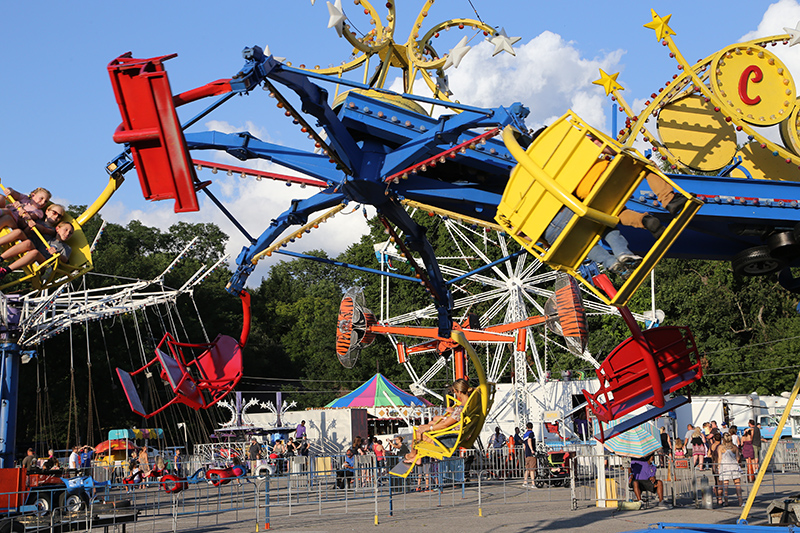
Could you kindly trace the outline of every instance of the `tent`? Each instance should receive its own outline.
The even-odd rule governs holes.
[[[329,403],[326,408],[365,408],[401,406],[418,406],[423,407],[432,406],[430,402],[407,393],[392,383],[381,374],[377,373],[372,378],[350,393]]]

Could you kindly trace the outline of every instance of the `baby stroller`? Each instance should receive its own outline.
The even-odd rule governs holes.
[[[563,451],[549,451],[545,445],[540,443],[537,449],[536,459],[537,459],[534,481],[536,488],[542,488],[547,485],[557,487],[570,487],[570,461],[573,456],[573,452]]]

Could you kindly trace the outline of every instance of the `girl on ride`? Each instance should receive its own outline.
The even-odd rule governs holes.
[[[46,208],[44,219],[40,220],[30,220],[27,228],[23,229],[13,227],[9,233],[0,238],[0,245],[10,244],[17,241],[34,240],[39,239],[33,231],[34,226],[40,233],[46,239],[55,235],[57,226],[62,220],[65,213],[65,207],[59,204],[51,204]],[[0,226],[3,219],[0,216]]]
[[[45,206],[52,196],[50,192],[46,189],[39,187],[31,191],[30,195],[25,195],[9,188],[6,189],[6,195],[0,198],[0,214],[4,215],[9,215],[14,221],[14,226],[18,225],[20,217],[26,220],[39,220],[43,218]]]
[[[414,442],[415,444],[421,441],[433,442],[433,438],[428,435],[428,433],[444,429],[454,429],[460,422],[462,411],[474,389],[470,387],[467,381],[463,379],[457,379],[451,387],[451,391],[456,399],[458,404],[449,409],[441,416],[434,417],[430,423],[414,427]],[[416,448],[412,448],[411,452],[405,456],[404,462],[408,464],[415,463],[420,465],[421,461],[417,456]],[[446,446],[452,446],[457,438],[457,435],[445,435],[437,440]]]

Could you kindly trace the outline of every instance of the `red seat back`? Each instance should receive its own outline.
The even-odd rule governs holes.
[[[108,65],[108,70],[122,118],[122,123],[114,135],[115,142],[129,144],[144,197],[149,200],[175,199],[175,212],[197,211],[199,207],[194,184],[196,175],[176,111],[170,85],[162,62],[176,55],[145,59],[133,59],[129,53],[117,58]]]
[[[183,398],[179,400],[194,409],[198,409],[204,405],[204,400],[194,381],[180,362],[161,350],[157,348],[156,351],[157,356],[162,366],[162,370],[161,374],[162,378],[166,378],[174,392]]]
[[[596,371],[602,385],[596,394],[583,391],[589,405],[599,420],[607,422],[651,403],[653,399],[653,378],[648,371],[643,359],[649,354],[643,352],[644,348],[632,337],[627,339],[611,352]],[[702,369],[694,340],[690,330],[684,327],[665,326],[644,331],[643,335],[650,347],[659,374],[658,380],[664,395],[674,392],[702,377]]]
[[[241,378],[243,370],[241,347],[236,339],[226,335],[217,335],[211,346],[196,359],[196,364],[202,376],[202,381],[197,384],[202,389],[208,391],[214,402],[232,390]]]

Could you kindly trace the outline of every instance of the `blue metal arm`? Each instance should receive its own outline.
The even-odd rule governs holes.
[[[333,207],[347,201],[345,195],[340,193],[320,192],[305,200],[293,200],[290,208],[272,221],[270,225],[258,238],[254,244],[244,247],[237,258],[237,269],[226,287],[227,292],[237,295],[242,291],[249,276],[256,266],[253,261],[256,255],[267,248],[290,226],[305,224],[308,220],[309,215],[319,211]]]
[[[230,82],[233,90],[244,89],[248,90],[268,78],[289,88],[299,96],[302,102],[302,111],[315,117],[326,131],[331,146],[347,167],[350,173],[357,171],[361,164],[361,152],[355,141],[328,104],[328,91],[310,81],[304,73],[291,70],[285,70],[282,64],[270,56],[265,56],[261,47],[256,46],[243,50],[243,55],[248,61],[242,70]]]
[[[456,145],[459,141],[459,137],[466,131],[470,129],[488,127],[497,127],[502,128],[510,124],[524,132],[524,119],[530,111],[520,104],[516,104],[509,109],[501,107],[491,110],[489,114],[485,114],[466,111],[460,114],[443,117],[438,123],[436,128],[428,131],[412,139],[386,156],[381,172],[382,176],[388,176],[405,168],[426,156],[431,155],[432,148],[444,144]]]
[[[247,132],[227,134],[214,131],[185,134],[187,145],[190,150],[221,150],[241,160],[246,160],[258,158],[275,162],[286,167],[333,184],[340,183],[343,177],[342,172],[335,167],[326,156],[261,141]]]

